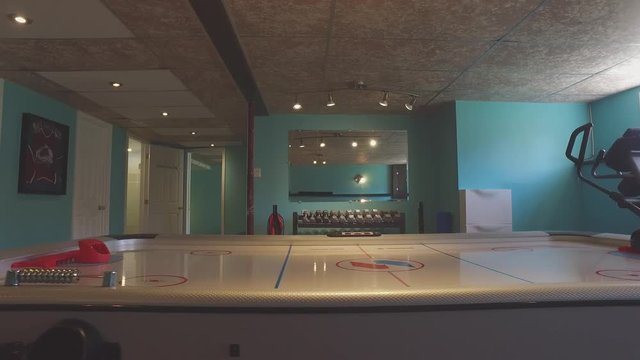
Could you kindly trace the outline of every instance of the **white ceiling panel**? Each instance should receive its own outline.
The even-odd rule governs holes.
[[[136,91],[177,91],[186,89],[183,83],[168,70],[135,70],[131,71],[72,71],[50,72],[38,72],[38,74],[71,90],[79,92],[108,91],[113,92]],[[123,85],[117,88],[111,86],[111,82],[117,82]]]
[[[112,108],[119,107],[144,107],[149,106],[153,107],[172,106],[202,106],[201,102],[190,92],[186,91],[168,91],[146,92],[129,91],[115,92],[81,92],[80,94],[103,106]]]
[[[169,106],[161,107],[163,106],[148,107],[134,106],[132,107],[115,107],[111,109],[127,118],[135,120],[157,119],[161,118],[170,119],[190,119],[213,118],[214,114],[210,110],[203,106],[183,106],[179,107]],[[162,112],[166,112],[170,115],[166,117],[162,117]]]
[[[4,17],[0,23],[0,38],[44,39],[119,38],[133,37],[132,33],[99,0],[1,0],[0,5],[0,16]],[[32,24],[22,25],[5,20],[8,14],[19,14],[32,20]]]

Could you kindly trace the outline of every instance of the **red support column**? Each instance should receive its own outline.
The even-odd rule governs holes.
[[[251,100],[248,104],[247,133],[247,206],[247,221],[246,230],[248,235],[254,235],[254,172],[254,127],[255,123],[254,114],[254,104]]]

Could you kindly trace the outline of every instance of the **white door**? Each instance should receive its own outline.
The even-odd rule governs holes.
[[[72,234],[74,239],[85,238],[109,234],[109,207],[111,152],[111,146],[112,126],[87,114],[78,111],[76,138],[76,149],[74,177]]]
[[[149,158],[148,195],[147,201],[145,202],[148,207],[146,213],[148,217],[146,223],[148,232],[166,234],[183,234],[183,228],[183,150],[163,146],[151,145]]]

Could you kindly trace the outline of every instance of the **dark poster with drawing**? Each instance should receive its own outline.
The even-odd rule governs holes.
[[[29,113],[24,113],[22,120],[18,188],[18,193],[30,193],[62,195],[66,193],[68,153],[69,133],[69,127]]]

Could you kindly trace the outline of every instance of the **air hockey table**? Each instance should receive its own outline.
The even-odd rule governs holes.
[[[41,335],[61,324],[82,324],[110,350],[101,358],[126,359],[501,359],[640,359],[640,348],[635,341],[640,323],[640,255],[618,251],[619,246],[628,244],[627,235],[525,232],[500,234],[385,235],[378,237],[331,238],[323,236],[176,236],[101,238],[112,253],[107,264],[63,264],[58,267],[78,269],[80,279],[74,284],[32,283],[0,286],[0,343],[28,351],[33,351]],[[76,248],[75,241],[0,252],[0,270],[4,275],[14,262]],[[63,335],[47,340],[61,347],[73,347]],[[115,283],[103,286],[108,273],[115,274]]]

